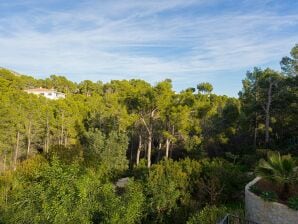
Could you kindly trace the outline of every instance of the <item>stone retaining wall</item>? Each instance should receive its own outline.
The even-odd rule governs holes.
[[[246,185],[245,190],[245,202],[246,218],[259,224],[298,224],[298,211],[289,208],[285,205],[275,202],[269,202],[265,201],[260,197],[249,191],[250,186],[254,185],[258,181],[262,178],[258,177]]]

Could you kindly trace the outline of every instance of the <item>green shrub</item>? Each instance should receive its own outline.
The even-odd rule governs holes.
[[[221,206],[219,207],[207,205],[207,206],[202,209],[202,210],[191,217],[190,218],[187,222],[187,224],[198,224],[196,223],[203,224],[212,224],[216,223],[222,219],[227,213],[227,209],[225,206]]]
[[[256,149],[256,155],[262,158],[265,158],[267,154],[267,152],[272,151],[272,150],[264,148],[258,148],[260,149]]]
[[[278,197],[278,195],[274,192],[268,191],[264,191],[266,192],[262,192],[260,195],[260,197],[266,201],[277,201]]]
[[[277,201],[278,197],[278,196],[275,192],[267,191],[263,191],[256,186],[254,185],[252,186],[251,186],[249,190],[257,195],[258,195],[263,199],[266,201]]]
[[[246,168],[248,172],[249,171],[250,171],[255,168],[257,162],[259,158],[256,154],[245,154],[238,160],[238,164],[240,164]]]
[[[290,197],[288,201],[288,206],[293,209],[296,210],[298,210],[298,196],[294,196],[296,197]]]
[[[251,186],[249,190],[254,193],[258,195],[259,195],[263,192],[256,186],[255,185]]]
[[[144,191],[147,198],[148,210],[148,217],[147,221],[150,223],[168,223],[171,218],[176,212],[178,208],[189,197],[188,188],[188,182],[187,173],[183,171],[179,163],[172,160],[166,160],[168,161],[163,161],[158,164],[154,164],[151,168],[147,178],[144,182]]]
[[[248,181],[247,175],[241,171],[239,166],[235,165],[224,160],[218,159],[211,160],[205,159],[201,161],[201,172],[195,186],[195,191],[194,191],[198,201],[202,202],[202,204],[218,204],[230,202],[235,201],[241,199],[242,195],[242,191]]]

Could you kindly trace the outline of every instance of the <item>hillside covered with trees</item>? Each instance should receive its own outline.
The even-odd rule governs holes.
[[[241,216],[243,212],[243,192],[245,184],[254,177],[253,172],[259,160],[266,157],[267,152],[272,150],[298,157],[298,45],[295,45],[287,57],[281,59],[281,72],[270,69],[255,68],[247,73],[243,80],[243,87],[237,98],[212,94],[213,86],[209,83],[199,83],[178,93],[173,90],[171,80],[165,80],[154,85],[142,80],[114,80],[108,83],[96,82],[88,80],[77,83],[71,81],[62,76],[53,75],[45,79],[37,79],[1,68],[0,75],[0,223],[178,223],[214,223],[215,218],[231,211]],[[53,88],[66,94],[66,99],[50,100],[42,96],[28,94],[23,90],[37,87]],[[124,188],[117,187],[116,182],[121,177],[130,177]]]

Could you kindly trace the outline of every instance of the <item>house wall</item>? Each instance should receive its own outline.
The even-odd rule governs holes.
[[[265,201],[260,197],[249,191],[250,186],[254,185],[258,181],[262,178],[258,177],[246,185],[245,190],[245,201],[246,219],[253,221],[259,224],[298,224],[298,211],[289,208],[285,205],[275,202],[269,202]]]
[[[56,91],[51,92],[47,91],[48,92],[39,91],[41,92],[35,91],[31,91],[29,90],[28,92],[28,90],[25,92],[30,93],[37,95],[41,95],[49,99],[54,99],[52,100],[63,98],[65,98],[65,95],[62,93],[54,92]]]

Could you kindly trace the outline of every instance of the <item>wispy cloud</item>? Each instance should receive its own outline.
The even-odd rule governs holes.
[[[172,78],[178,90],[187,86],[190,82],[210,81],[214,83],[218,92],[233,95],[239,90],[232,89],[223,84],[218,85],[218,80],[223,74],[241,72],[232,82],[240,81],[246,70],[255,66],[277,64],[279,59],[288,53],[289,49],[298,41],[298,15],[293,13],[280,13],[275,7],[271,11],[264,8],[270,1],[259,3],[257,10],[248,11],[244,8],[236,11],[228,8],[224,10],[215,7],[222,1],[185,1],[181,0],[165,1],[135,1],[131,0],[115,1],[85,1],[72,7],[58,4],[56,0],[49,1],[44,5],[32,0],[25,4],[30,4],[26,11],[19,11],[13,7],[24,7],[24,3],[16,1],[20,5],[13,5],[0,3],[0,12],[9,8],[13,13],[0,18],[0,64],[20,71],[35,75],[57,73],[64,74],[76,81],[88,79],[107,81],[111,79],[128,78],[144,78],[152,83],[167,78]],[[248,6],[252,1],[243,1]]]

